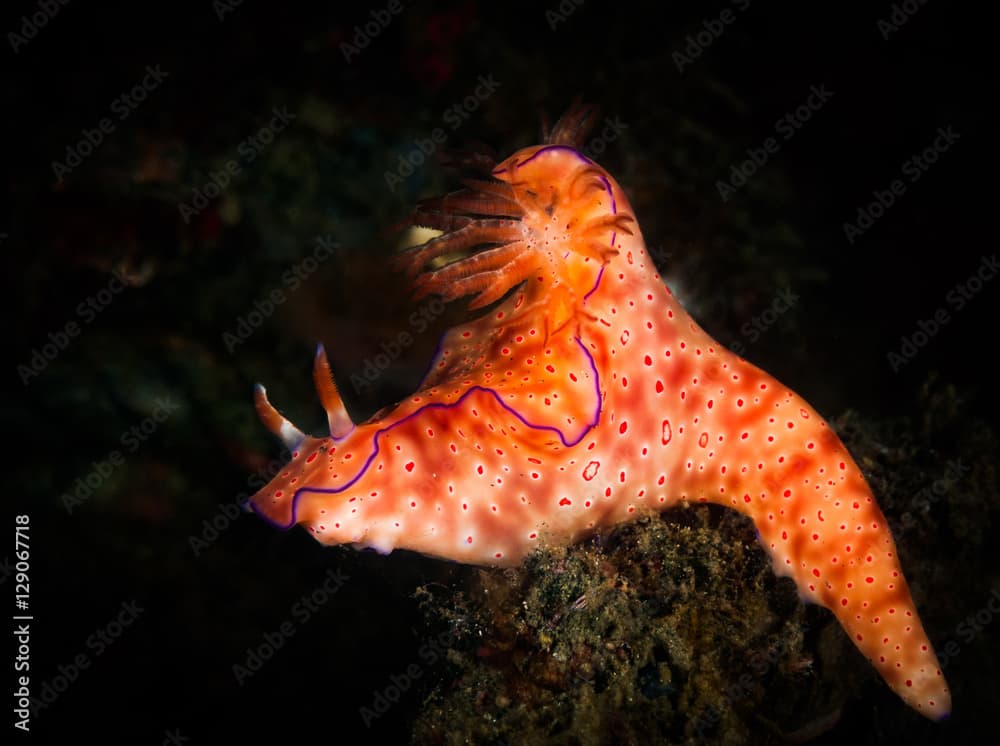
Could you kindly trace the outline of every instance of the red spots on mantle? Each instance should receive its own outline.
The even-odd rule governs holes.
[[[370,544],[383,551],[398,547],[477,564],[516,564],[536,545],[542,527],[550,526],[555,543],[635,516],[642,500],[659,510],[681,503],[710,502],[735,508],[752,519],[778,567],[791,576],[806,597],[831,607],[847,633],[898,694],[928,715],[948,710],[948,693],[929,645],[891,547],[890,529],[843,445],[805,401],[760,370],[722,348],[692,320],[656,274],[637,233],[624,230],[634,217],[623,192],[606,177],[593,189],[558,189],[546,179],[571,177],[578,163],[557,149],[521,172],[533,194],[552,195],[549,214],[523,198],[526,189],[511,187],[513,162],[499,165],[489,189],[466,203],[490,207],[497,220],[445,205],[445,225],[461,225],[423,251],[421,289],[449,298],[471,287],[491,310],[447,332],[419,392],[353,428],[335,391],[315,377],[329,420],[338,451],[327,469],[304,468],[332,451],[330,436],[303,439],[289,466],[254,499],[254,508],[282,527],[304,522],[326,543]],[[578,226],[610,209],[583,245],[573,252]],[[510,242],[510,255],[529,259],[493,273],[491,264]],[[445,250],[464,257],[437,265]],[[659,418],[661,452],[654,447]]]

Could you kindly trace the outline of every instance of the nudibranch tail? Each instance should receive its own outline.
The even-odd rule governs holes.
[[[950,694],[932,645],[923,629],[901,567],[889,526],[859,469],[836,434],[809,404],[770,376],[731,353],[715,348],[707,334],[691,332],[668,369],[682,387],[686,416],[672,418],[671,444],[683,457],[683,469],[674,482],[690,502],[710,502],[730,507],[752,518],[762,543],[771,556],[776,574],[792,577],[803,599],[830,608],[857,647],[901,698],[925,716],[936,720],[950,711]],[[707,365],[685,353],[690,343],[712,362]]]

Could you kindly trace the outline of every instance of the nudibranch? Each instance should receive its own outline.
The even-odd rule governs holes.
[[[256,406],[263,421],[292,451],[291,463],[250,501],[254,510],[282,529],[303,523],[319,542],[389,551],[398,547],[465,563],[512,566],[543,542],[567,544],[607,526],[685,502],[723,504],[750,516],[778,574],[791,576],[803,598],[831,609],[855,644],[902,699],[928,718],[941,719],[951,711],[949,690],[902,573],[894,540],[860,469],[829,425],[804,399],[755,366],[724,348],[696,324],[664,284],[648,254],[627,197],[611,175],[579,150],[594,117],[591,110],[577,106],[542,135],[544,144],[520,150],[499,164],[479,155],[465,164],[480,167],[462,191],[418,205],[412,223],[439,230],[441,235],[399,254],[396,261],[414,276],[417,295],[437,294],[447,301],[472,295],[471,308],[491,307],[484,315],[447,331],[418,392],[361,424],[352,423],[333,380],[322,346],[315,355],[315,383],[329,419],[329,436],[307,437],[272,407],[261,386],[256,387]]]

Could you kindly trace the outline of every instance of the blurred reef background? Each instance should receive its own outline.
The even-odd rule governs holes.
[[[392,2],[331,6],[227,0],[192,4],[53,2],[9,3],[3,8],[5,125],[0,242],[6,262],[9,364],[2,411],[21,448],[5,466],[10,512],[31,515],[32,678],[37,697],[49,686],[31,733],[40,744],[93,736],[106,743],[342,742],[361,737],[415,744],[966,743],[990,738],[989,714],[1000,697],[1000,564],[993,541],[1000,517],[997,377],[992,369],[1000,280],[970,281],[995,256],[994,189],[979,180],[994,173],[994,28],[943,2],[783,7],[744,0],[711,4]],[[895,532],[904,568],[953,690],[954,715],[941,725],[923,720],[890,692],[824,609],[801,604],[789,579],[776,579],[748,521],[716,507],[678,508],[565,549],[542,549],[517,570],[483,570],[398,552],[387,557],[318,545],[300,529],[282,534],[237,507],[282,457],[252,410],[252,383],[262,381],[275,405],[307,432],[326,428],[310,377],[314,345],[323,342],[351,414],[359,422],[414,390],[444,329],[468,316],[462,305],[417,304],[386,259],[411,236],[393,229],[418,200],[456,188],[436,158],[442,148],[485,144],[503,155],[536,142],[542,117],[556,118],[579,95],[603,111],[588,151],[628,193],[651,253],[673,290],[707,331],[802,394],[831,421],[861,464]],[[3,598],[14,593],[13,538],[0,551]],[[943,131],[959,135],[931,160],[914,161]],[[731,170],[746,161],[754,173],[737,185]],[[857,232],[860,209],[881,214]],[[906,187],[883,206],[894,179]]]

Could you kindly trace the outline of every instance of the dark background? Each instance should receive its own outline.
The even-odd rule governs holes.
[[[966,411],[992,420],[999,404],[992,362],[998,290],[990,283],[897,373],[886,360],[996,248],[994,225],[992,31],[984,19],[932,0],[885,40],[877,25],[893,8],[881,2],[854,11],[831,4],[673,4],[655,9],[589,0],[551,28],[553,4],[409,3],[349,62],[342,48],[384,3],[335,8],[245,1],[220,20],[211,4],[90,3],[71,0],[15,53],[8,36],[2,45],[4,102],[2,247],[7,269],[9,375],[3,406],[8,434],[8,507],[31,516],[32,675],[37,689],[83,652],[92,664],[32,724],[39,743],[94,736],[105,742],[159,743],[177,729],[194,744],[262,738],[341,740],[363,734],[402,742],[439,669],[434,668],[367,732],[359,714],[434,634],[412,593],[422,583],[459,586],[472,570],[401,552],[385,557],[320,547],[299,530],[284,535],[252,517],[238,517],[196,556],[189,540],[247,489],[247,476],[280,454],[252,414],[251,383],[264,380],[274,401],[303,429],[319,433],[323,422],[309,375],[314,342],[323,340],[352,414],[358,421],[413,390],[441,332],[465,313],[450,307],[368,387],[349,383],[408,322],[415,305],[384,261],[401,239],[386,230],[420,198],[447,190],[451,182],[435,163],[421,164],[393,191],[384,177],[437,126],[446,129],[449,147],[482,140],[504,155],[536,141],[541,113],[556,117],[579,94],[628,126],[598,159],[623,185],[668,282],[709,331],[797,390],[829,417],[853,409],[873,417],[920,417],[920,392],[929,385],[953,384]],[[232,670],[333,567],[351,578],[259,672],[238,686]],[[835,94],[728,202],[720,200],[715,183],[775,131],[775,121],[804,102],[815,84]],[[902,172],[903,162],[930,145],[943,126],[961,137],[862,237],[849,244],[841,226]],[[178,209],[271,118],[273,107],[285,107],[297,117],[195,218],[185,223]],[[114,269],[128,284],[43,371],[24,382],[17,370],[111,280]],[[972,736],[989,713],[967,712],[957,698],[952,724],[911,726],[920,743]],[[222,338],[275,287],[287,290],[288,301],[230,351]],[[61,182],[51,166],[104,116],[115,130]],[[280,277],[309,254],[318,235],[330,235],[341,248],[292,292]],[[736,19],[681,72],[672,56],[727,6]],[[752,344],[740,330],[788,286],[801,300]],[[110,107],[155,64],[170,74],[124,121]],[[63,496],[115,449],[125,458],[83,503],[67,510]],[[133,599],[145,610],[100,656],[86,641]],[[500,86],[453,131],[443,113],[472,93],[480,76],[493,76]],[[130,452],[121,439],[165,398],[176,409]],[[980,588],[932,638],[939,640],[985,601],[997,578],[996,562]],[[972,689],[996,665],[965,658],[948,673]],[[857,733],[850,709],[828,737],[892,742],[893,733]],[[36,2],[4,8],[0,32],[22,33],[23,15],[40,11]]]

